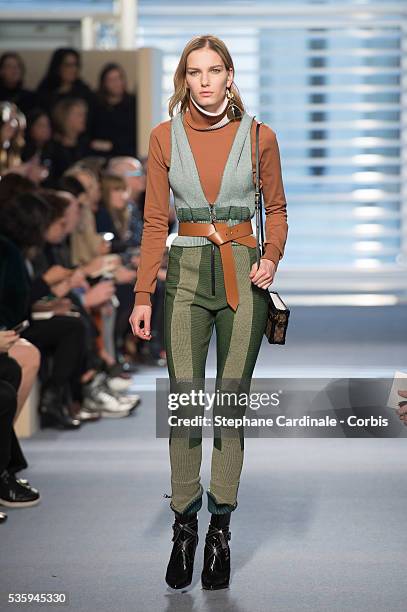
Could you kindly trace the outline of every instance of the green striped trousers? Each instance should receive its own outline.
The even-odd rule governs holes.
[[[262,341],[266,322],[268,305],[266,292],[252,283],[249,277],[252,265],[256,260],[256,248],[232,243],[239,294],[239,303],[236,313],[227,303],[219,248],[211,244],[202,246],[191,247],[172,245],[169,254],[164,307],[165,346],[166,350],[171,392],[204,388],[205,368],[210,340],[215,326],[217,360],[216,389],[249,393],[251,379]],[[201,484],[200,470],[202,458],[202,427],[170,426],[169,442],[172,492],[170,506],[173,511],[190,513],[201,509],[204,489]],[[243,427],[214,426],[210,486],[207,491],[208,509],[211,513],[220,514],[233,511],[237,506],[237,495],[243,463],[244,449]],[[226,409],[217,407],[215,402],[212,418],[215,414],[243,416],[247,406],[235,405]],[[177,416],[190,417],[203,414],[203,407],[188,405],[177,408]],[[215,282],[213,287],[210,256],[214,257]]]

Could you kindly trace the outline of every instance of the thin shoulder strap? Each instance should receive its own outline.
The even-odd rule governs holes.
[[[264,232],[263,228],[262,205],[262,191],[260,188],[260,178],[259,145],[259,132],[260,126],[263,122],[256,121],[256,172],[255,195],[256,232],[256,237],[257,243],[256,247],[257,251],[257,265],[259,268],[260,262],[260,258],[264,253]],[[261,235],[261,243],[260,240],[260,233]],[[254,115],[253,119],[255,119]]]

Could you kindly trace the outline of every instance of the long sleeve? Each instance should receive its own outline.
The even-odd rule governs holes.
[[[43,278],[40,276],[32,280],[30,295],[30,304],[32,305],[39,300],[44,297],[53,293],[50,287]]]
[[[16,245],[4,237],[0,236],[0,327],[4,326],[9,329],[30,316],[29,289],[29,279],[26,270],[23,258]]]
[[[288,233],[287,212],[287,206],[282,177],[280,154],[276,134],[268,125],[260,125],[259,143],[260,155],[260,173],[263,196],[263,203],[266,217],[265,222],[265,250],[263,258],[272,260],[277,266],[283,256]],[[254,134],[254,147],[255,145],[255,132]]]
[[[169,230],[168,224],[170,199],[169,194],[170,189],[168,177],[168,168],[165,163],[163,152],[160,144],[159,135],[160,125],[151,131],[149,144],[147,178],[144,212],[144,224],[141,245],[140,262],[137,273],[137,279],[134,290],[136,295],[135,300],[135,305],[151,305],[150,295],[155,292],[158,273],[165,248]]]

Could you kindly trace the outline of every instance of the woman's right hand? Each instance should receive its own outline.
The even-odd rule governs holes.
[[[133,335],[138,337],[143,340],[151,340],[151,319],[152,307],[147,305],[135,305],[129,320],[132,329]],[[144,328],[141,328],[140,325],[143,320],[144,324]]]
[[[0,331],[0,353],[7,353],[10,348],[19,340],[19,335],[17,335],[15,331],[11,330],[4,331]]]
[[[42,278],[47,284],[51,286],[67,279],[71,276],[72,270],[59,265],[53,265],[43,274]]]

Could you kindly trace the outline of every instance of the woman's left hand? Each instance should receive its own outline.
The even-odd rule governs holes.
[[[275,275],[276,267],[275,263],[271,260],[267,259],[260,259],[260,264],[258,269],[257,266],[257,262],[253,263],[249,277],[253,283],[261,288],[265,289],[272,284]]]

